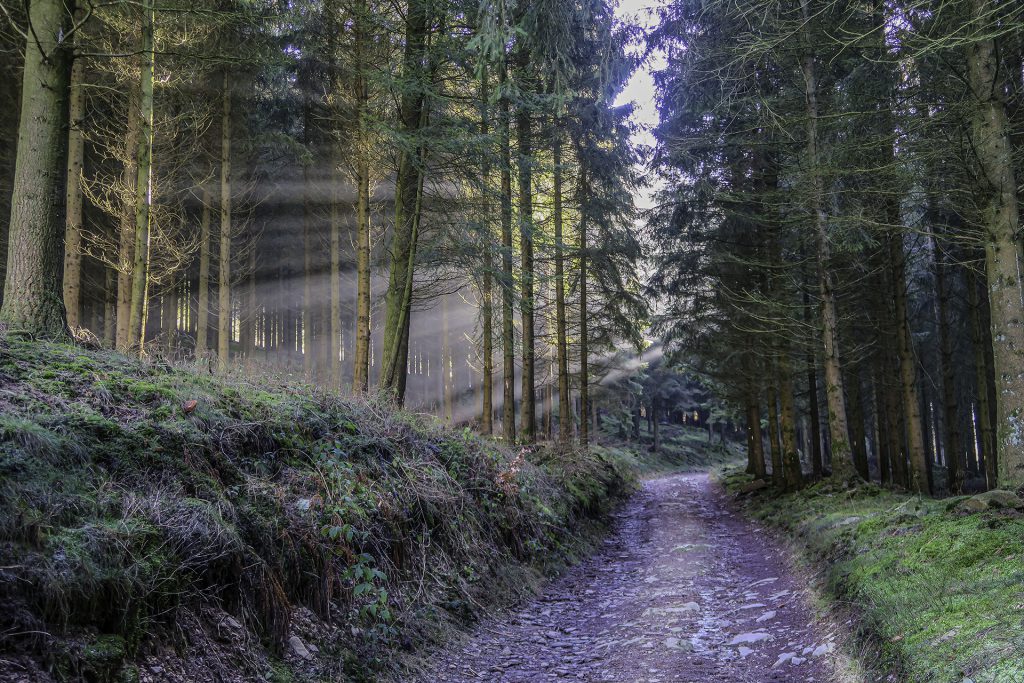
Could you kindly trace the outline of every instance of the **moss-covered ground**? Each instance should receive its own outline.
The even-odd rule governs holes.
[[[373,680],[387,671],[390,651],[415,649],[496,605],[511,602],[587,548],[588,532],[633,485],[624,460],[599,449],[590,454],[504,448],[462,429],[451,429],[376,401],[352,401],[312,386],[227,377],[63,345],[26,342],[0,336],[0,653],[0,681]]]
[[[989,510],[968,515],[957,507],[961,499],[932,500],[892,493],[870,484],[846,489],[824,481],[795,494],[778,495],[769,488],[741,494],[750,477],[734,470],[725,472],[721,480],[737,495],[747,513],[793,538],[813,568],[822,569],[828,594],[853,618],[873,661],[866,662],[875,672],[876,680],[894,680],[918,683],[1021,683],[1024,679],[1024,516],[1016,510]]]

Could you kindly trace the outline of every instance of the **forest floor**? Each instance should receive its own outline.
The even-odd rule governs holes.
[[[419,679],[420,683],[491,681],[509,683],[573,680],[595,683],[693,681],[749,682],[834,680],[838,635],[834,628],[817,620],[809,604],[806,583],[792,571],[782,547],[760,528],[730,510],[723,491],[704,474],[679,474],[647,481],[640,493],[618,512],[616,532],[605,541],[603,550],[555,581],[539,597],[517,611],[484,622],[466,639],[424,664]]]

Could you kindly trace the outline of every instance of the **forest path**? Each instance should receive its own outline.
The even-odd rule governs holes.
[[[509,683],[580,680],[590,683],[693,682],[832,681],[834,667],[833,654],[835,635],[816,625],[801,582],[791,574],[784,551],[760,529],[728,510],[722,492],[704,475],[687,474],[648,481],[639,494],[618,513],[615,532],[598,553],[551,584],[541,596],[514,613],[483,624],[464,642],[440,656],[419,683],[486,681]]]

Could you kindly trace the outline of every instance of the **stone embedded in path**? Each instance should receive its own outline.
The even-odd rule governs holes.
[[[732,646],[743,644],[755,643],[767,640],[771,638],[770,634],[766,632],[751,632],[747,633],[741,633],[734,637],[728,644]]]
[[[770,620],[775,618],[777,613],[775,610],[769,610],[760,616],[756,619],[756,623],[762,623]]]

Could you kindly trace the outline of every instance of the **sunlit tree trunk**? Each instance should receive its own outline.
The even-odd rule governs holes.
[[[232,228],[232,181],[231,158],[231,95],[230,72],[225,70],[223,78],[221,146],[220,220],[218,274],[218,369],[223,372],[228,368],[230,357],[231,327],[232,320],[231,299],[231,250]]]
[[[0,308],[0,320],[11,328],[34,336],[61,337],[67,333],[62,287],[62,239],[65,229],[65,185],[67,173],[68,108],[71,61],[70,45],[65,40],[71,17],[64,3],[56,0],[36,0],[29,5],[29,18],[32,30],[26,43],[17,154],[15,167],[3,304]]]
[[[150,231],[152,200],[152,152],[153,146],[155,57],[154,36],[155,12],[152,0],[144,0],[143,13],[139,98],[139,122],[140,126],[135,165],[136,170],[134,224],[134,238],[131,293],[129,315],[129,329],[126,348],[142,351],[145,340],[145,307],[148,300],[150,250]]]
[[[134,261],[135,211],[137,172],[137,157],[136,152],[141,134],[141,118],[138,107],[139,101],[134,98],[129,98],[126,133],[124,148],[125,162],[122,171],[122,183],[125,200],[119,219],[118,242],[117,314],[116,319],[116,348],[124,353],[130,350],[131,343],[130,324],[132,282],[133,284],[132,268]]]
[[[996,384],[996,433],[999,488],[1015,489],[1024,485],[1024,317],[1021,313],[1022,296],[1019,234],[1020,213],[1017,195],[1018,190],[1003,83],[997,44],[987,28],[998,5],[992,0],[970,0],[972,27],[976,39],[967,47],[968,80],[973,98],[971,125],[971,141],[981,173],[979,177],[982,193],[979,203],[982,209],[985,234],[987,279],[990,308]]]
[[[502,335],[503,357],[503,434],[507,443],[514,443],[516,434],[515,415],[515,391],[514,324],[513,316],[514,296],[512,217],[512,194],[511,179],[510,104],[505,88],[507,77],[507,65],[503,62],[501,66],[500,77],[501,96],[499,118],[499,135],[501,168],[502,289]]]
[[[73,329],[80,327],[83,206],[83,195],[81,182],[84,162],[84,134],[83,130],[85,109],[84,84],[84,59],[75,59],[71,74],[67,178],[67,210],[65,238],[63,294],[68,326]]]

